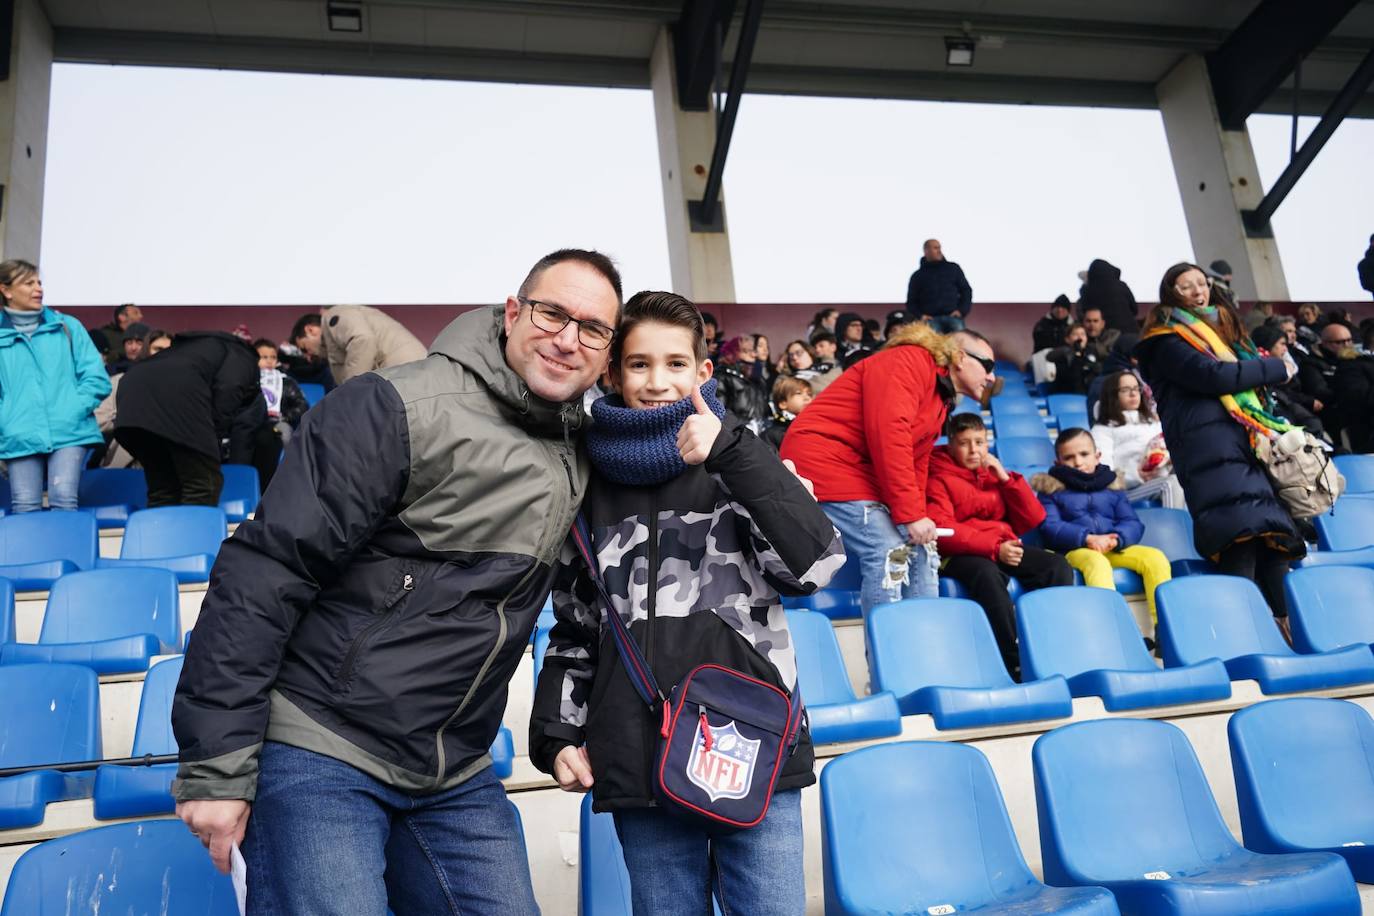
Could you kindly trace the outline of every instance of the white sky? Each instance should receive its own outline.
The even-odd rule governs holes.
[[[649,92],[146,68],[56,65],[53,78],[41,266],[50,303],[74,305],[138,301],[145,304],[468,303],[501,300],[538,256],[562,245],[596,246],[618,258],[628,291],[670,286],[652,107]],[[1113,261],[1141,300],[1151,299],[1163,268],[1192,254],[1158,112],[750,96],[743,99],[725,182],[738,299],[748,302],[899,302],[923,238],[937,235],[970,277],[976,301],[1048,301],[1060,292],[1076,295],[1077,274],[1094,256]],[[1374,120],[1344,123],[1274,219],[1293,298],[1362,301],[1354,269],[1374,228],[1374,181],[1369,180]],[[1289,119],[1257,115],[1249,124],[1266,188],[1287,163]]]

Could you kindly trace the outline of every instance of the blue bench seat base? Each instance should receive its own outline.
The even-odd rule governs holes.
[[[490,750],[493,772],[500,779],[508,779],[513,772],[514,751],[513,736],[509,728],[501,726]]]
[[[95,818],[102,820],[137,817],[174,813],[175,801],[171,794],[171,786],[177,771],[177,764],[159,764],[152,766],[101,766],[97,768],[94,781],[93,804]]]
[[[1287,693],[1374,682],[1374,655],[1368,645],[1361,644],[1319,654],[1303,655],[1280,655],[1256,654],[1236,657],[1225,663],[1232,680],[1252,679],[1258,682],[1263,693]]]
[[[160,654],[163,647],[157,637],[150,634],[136,634],[107,640],[77,643],[55,643],[43,644],[13,643],[0,646],[0,665],[36,663],[61,663],[81,665],[92,669],[99,674],[116,674],[146,671],[153,656]],[[167,652],[175,652],[175,647],[168,647]]]
[[[215,558],[207,553],[174,557],[131,559],[102,557],[97,559],[97,568],[104,569],[135,567],[168,569],[175,574],[179,583],[195,583],[208,582],[210,569]]]
[[[1025,916],[1029,914],[1069,914],[1073,916],[1119,916],[1119,910],[1112,894],[1105,889],[1092,887],[1058,888],[1041,885],[1031,887],[1029,892],[1017,893],[992,903],[967,907],[960,906],[956,912],[962,914],[969,913],[1012,916]],[[922,907],[914,912],[932,912],[933,908]]]
[[[901,731],[901,713],[895,696],[890,692],[885,691],[849,702],[815,705],[808,703],[806,707],[813,743],[820,744],[866,740],[899,735]]]
[[[1232,916],[1236,914],[1302,914],[1306,916],[1358,916],[1361,912],[1359,893],[1344,862],[1338,856],[1322,853],[1271,855],[1242,853],[1197,874],[1171,874],[1167,880],[1138,880],[1102,883],[1116,895],[1123,913],[1168,913],[1172,916]]]
[[[0,830],[30,827],[43,823],[48,803],[91,797],[91,779],[80,774],[65,774],[50,770],[43,770],[0,779]]]
[[[1118,711],[1148,707],[1183,704],[1225,699],[1231,697],[1231,682],[1226,667],[1217,658],[1179,668],[1144,670],[1095,670],[1084,672],[1068,679],[1073,696],[1099,696],[1108,711]]]
[[[62,576],[80,570],[76,564],[68,560],[53,560],[44,562],[10,565],[0,565],[0,577],[11,581],[16,592],[35,591],[43,591],[51,589],[53,583]]]
[[[837,589],[823,589],[807,597],[804,606],[831,619],[857,619],[862,617],[860,593],[856,591]]]
[[[130,514],[136,511],[136,507],[125,504],[113,504],[96,506],[82,507],[80,511],[85,511],[94,515],[99,529],[117,529],[126,527]]]
[[[1062,676],[1056,675],[1042,680],[996,687],[964,687],[930,686],[921,688],[899,699],[902,715],[932,714],[937,729],[963,728],[1067,717],[1072,715],[1072,700],[1068,684]]]

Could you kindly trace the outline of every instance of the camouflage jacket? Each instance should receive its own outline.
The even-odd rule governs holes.
[[[696,666],[706,663],[726,665],[789,691],[796,682],[796,663],[779,594],[807,594],[825,585],[845,560],[839,536],[822,510],[766,444],[757,439],[730,414],[706,462],[654,488],[614,485],[593,472],[583,510],[591,528],[594,547],[615,610],[630,627],[665,694]],[[593,767],[595,808],[600,810],[651,805],[650,776],[658,739],[658,724],[627,679],[592,584],[571,541],[564,546],[554,588],[555,625],[536,690],[530,735],[531,762],[547,773],[563,747],[586,744]],[[779,790],[813,783],[814,754],[806,734],[778,782]]]

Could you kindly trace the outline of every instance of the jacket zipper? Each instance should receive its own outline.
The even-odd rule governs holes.
[[[373,622],[366,627],[353,642],[343,661],[338,678],[338,683],[341,689],[346,685],[352,673],[357,657],[368,640],[377,630],[392,618],[394,610],[398,603],[414,590],[414,580],[412,574],[405,574],[401,590],[384,604],[382,611]]]
[[[647,609],[647,616],[645,636],[645,660],[652,667],[654,648],[653,632],[656,615],[656,603],[659,563],[657,504],[655,496],[651,494],[648,542],[649,554]]]

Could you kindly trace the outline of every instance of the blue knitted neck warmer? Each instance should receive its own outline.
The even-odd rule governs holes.
[[[650,486],[663,483],[679,475],[688,467],[679,454],[676,442],[680,427],[695,411],[691,398],[686,398],[670,406],[651,409],[634,409],[626,407],[620,395],[612,394],[596,400],[591,409],[593,424],[584,438],[590,460],[600,474],[612,482],[623,485]],[[719,419],[724,417],[725,409],[716,398],[716,380],[710,379],[700,387],[708,406]]]

